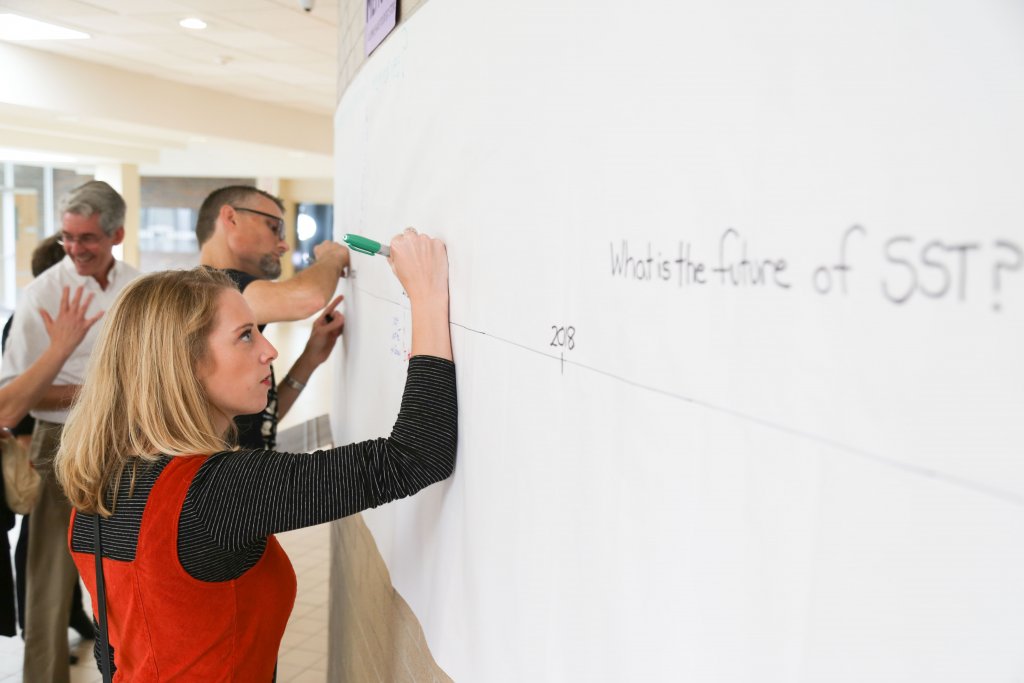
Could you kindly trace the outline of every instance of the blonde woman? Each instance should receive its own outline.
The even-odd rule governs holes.
[[[295,596],[295,573],[273,533],[326,522],[409,495],[450,475],[454,466],[457,430],[455,377],[449,336],[447,262],[444,244],[410,229],[392,240],[390,264],[409,297],[413,316],[413,349],[403,401],[391,436],[311,454],[229,449],[233,417],[259,411],[267,399],[274,348],[260,335],[251,309],[227,276],[202,269],[146,275],[127,287],[109,315],[85,385],[68,421],[56,463],[57,475],[76,510],[69,537],[72,554],[96,606],[95,521],[99,513],[110,648],[117,679],[135,682],[181,680],[272,681],[280,642]]]

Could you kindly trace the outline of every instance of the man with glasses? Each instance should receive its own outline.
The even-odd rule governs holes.
[[[236,418],[239,445],[248,448],[275,448],[277,423],[291,407],[313,372],[328,356],[342,330],[344,317],[334,310],[342,298],[331,299],[349,263],[349,249],[335,242],[325,241],[314,248],[315,262],[295,276],[282,281],[275,281],[281,275],[281,259],[288,249],[283,216],[285,206],[277,197],[251,186],[228,186],[214,191],[203,202],[197,219],[196,234],[200,247],[200,265],[222,270],[232,278],[253,310],[261,332],[268,323],[300,320],[320,312],[304,350],[278,386],[272,375],[267,408],[259,414]]]
[[[67,549],[67,530],[71,508],[53,476],[52,463],[71,402],[83,382],[89,357],[103,322],[102,318],[88,333],[62,367],[59,375],[30,413],[36,420],[30,451],[33,461],[43,480],[41,496],[31,515],[27,568],[25,641],[23,680],[27,682],[66,683],[69,679],[68,625],[72,594],[79,577]],[[30,367],[50,343],[39,309],[56,318],[65,288],[74,292],[80,285],[93,299],[85,315],[90,317],[110,309],[121,290],[139,274],[137,270],[113,257],[113,247],[124,240],[125,201],[110,185],[101,181],[90,181],[62,196],[58,209],[61,225],[60,239],[66,255],[62,261],[41,274],[24,289],[0,368],[0,386],[7,384]]]

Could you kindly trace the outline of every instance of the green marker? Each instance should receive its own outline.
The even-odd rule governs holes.
[[[385,257],[390,257],[390,247],[368,238],[353,234],[344,234],[343,241],[353,250],[370,255],[380,254]]]

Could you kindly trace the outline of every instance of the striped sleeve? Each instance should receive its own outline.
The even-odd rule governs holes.
[[[425,355],[411,358],[399,416],[389,437],[306,454],[295,454],[256,450],[228,452],[211,457],[196,474],[185,500],[179,533],[207,538],[179,538],[179,549],[199,547],[210,541],[223,550],[241,550],[261,541],[267,535],[335,520],[410,495],[449,476],[454,469],[457,437],[457,401],[454,363]]]

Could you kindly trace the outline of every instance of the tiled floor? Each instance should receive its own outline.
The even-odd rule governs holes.
[[[278,683],[325,683],[327,666],[327,623],[330,537],[328,524],[280,534],[278,538],[288,554],[296,572],[298,583],[296,603],[284,635],[279,653]],[[0,683],[21,683],[23,642],[20,637],[10,638],[0,637]],[[101,677],[92,654],[92,641],[81,642],[71,630],[73,649],[79,656],[79,663],[71,668],[71,683],[100,683]]]

